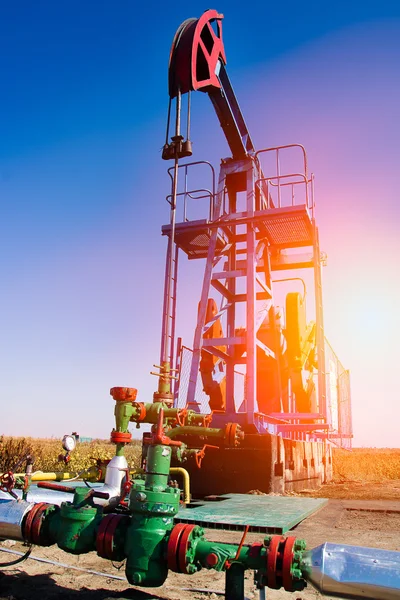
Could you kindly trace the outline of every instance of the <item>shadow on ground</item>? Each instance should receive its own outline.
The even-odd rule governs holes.
[[[78,590],[71,589],[57,584],[51,576],[51,574],[45,574],[29,575],[19,572],[16,574],[12,573],[0,572],[0,600],[54,600],[58,599],[67,600],[106,600],[110,599],[133,600],[164,600],[162,596],[155,595],[134,589],[130,587],[125,590],[119,591],[115,591],[102,588],[101,589],[91,590],[83,587]]]

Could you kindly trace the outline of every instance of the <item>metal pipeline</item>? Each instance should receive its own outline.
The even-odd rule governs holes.
[[[122,495],[123,485],[129,475],[129,467],[126,458],[123,456],[114,456],[108,464],[106,468],[105,483],[101,486],[96,487],[96,491],[101,492],[105,492],[109,494],[109,498],[107,500],[99,498],[94,498],[94,503],[108,508],[112,508],[118,505]]]
[[[339,595],[345,597],[379,600],[400,600],[400,552],[330,543],[326,543],[304,553],[301,568],[304,577],[318,590],[325,595]]]
[[[326,543],[309,551],[304,551],[299,564],[302,577],[308,581],[323,595],[332,595],[347,598],[370,600],[398,600],[400,596],[400,552],[344,545]],[[0,539],[24,540],[23,532],[24,524],[27,515],[34,505],[22,500],[1,500],[0,505]],[[212,556],[205,540],[198,540],[198,544],[206,544],[205,555]],[[287,563],[286,568],[291,573],[291,565]],[[219,548],[227,544],[218,544]],[[268,553],[273,551],[269,548]],[[285,584],[285,589],[289,591]]]
[[[63,502],[71,501],[71,494],[64,492],[55,491],[38,488],[32,486],[29,490],[27,496],[27,502],[32,503],[44,502],[59,505]],[[11,495],[6,492],[0,491],[0,501],[6,501],[11,499]],[[13,489],[13,493],[18,496],[21,501],[23,493],[21,489]],[[1,520],[1,512],[0,514],[0,522]]]
[[[71,497],[69,493],[33,487],[28,491],[27,501],[30,503],[44,502],[59,505],[63,502],[70,501]],[[73,479],[73,473],[51,472],[42,472],[38,471],[32,475],[32,481],[63,481]],[[171,475],[178,474],[182,475],[183,481],[184,500],[185,504],[189,504],[191,499],[190,488],[190,477],[188,471],[181,467],[171,467],[170,472]],[[125,467],[116,464],[118,472],[116,479],[117,485],[112,485],[113,490],[111,495],[115,496],[116,490],[113,488],[118,488],[118,482],[121,476],[120,473],[125,471]],[[10,496],[7,492],[0,491],[0,501],[12,500]],[[130,474],[142,474],[146,471],[142,469],[130,469]],[[109,492],[109,490],[105,489],[105,485],[95,484],[96,491],[104,491]],[[104,506],[109,506],[109,501],[94,498],[95,503],[100,504],[105,503]],[[13,492],[22,500],[22,490],[14,489]],[[120,456],[118,462],[123,463]],[[113,478],[115,477],[115,471],[111,471],[114,473]],[[111,476],[107,483],[110,483]],[[120,486],[124,478],[122,477]],[[114,501],[111,506],[115,506]]]
[[[168,437],[171,439],[175,439],[180,437],[184,435],[193,436],[210,437],[215,438],[219,438],[223,439],[225,435],[225,430],[223,429],[195,426],[183,426],[179,427],[175,427],[169,430],[168,431]]]
[[[20,500],[17,501],[9,498],[10,499],[0,499],[0,539],[10,539],[20,541],[25,541],[22,532],[22,524],[26,515],[32,508],[33,504]]]
[[[121,498],[123,484],[127,476],[128,464],[124,456],[114,456],[107,465],[104,484],[95,486],[97,492],[104,492],[109,494],[109,499],[97,498],[93,498],[94,503],[108,509],[117,506]],[[59,505],[64,502],[71,501],[71,493],[41,488],[31,487],[28,492],[26,499],[28,503],[33,503],[44,502],[52,504]],[[10,495],[6,492],[0,492],[0,500],[10,500]],[[22,490],[14,489],[13,492],[20,498],[22,498]],[[0,527],[2,517],[0,511]]]
[[[36,471],[30,476],[32,482],[41,481],[64,481],[73,480],[80,476],[80,473],[76,472],[67,473],[61,472],[48,472]],[[25,473],[14,473],[14,478],[25,478]]]

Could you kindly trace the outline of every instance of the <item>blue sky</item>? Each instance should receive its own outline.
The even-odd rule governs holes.
[[[0,98],[0,268],[1,278],[0,311],[1,339],[0,362],[1,434],[51,436],[78,429],[83,435],[107,437],[112,425],[113,402],[107,391],[116,384],[138,387],[140,401],[150,401],[157,382],[147,373],[158,359],[165,243],[159,227],[168,220],[166,166],[159,153],[164,140],[167,104],[167,68],[170,45],[176,29],[185,18],[199,15],[208,7],[197,2],[179,2],[137,6],[133,1],[99,2],[46,2],[0,3],[0,52],[2,91]],[[306,144],[311,168],[315,172],[321,245],[328,252],[329,264],[324,273],[327,335],[352,376],[356,445],[398,446],[397,424],[400,418],[396,355],[400,332],[397,300],[400,290],[397,259],[400,250],[398,181],[400,118],[400,6],[394,2],[287,3],[222,3],[214,7],[224,14],[224,39],[229,73],[257,147],[296,142]],[[193,97],[192,130],[195,158],[211,160],[215,167],[228,150],[210,103],[203,94]],[[191,309],[182,306],[187,331],[192,327],[196,301]],[[191,266],[191,282],[200,281],[200,268]]]

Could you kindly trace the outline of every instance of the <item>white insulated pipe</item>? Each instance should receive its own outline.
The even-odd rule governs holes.
[[[110,494],[108,499],[99,498],[93,497],[94,504],[102,506],[106,509],[111,509],[118,505],[121,498],[123,485],[126,479],[128,466],[125,456],[114,456],[106,467],[106,472],[104,484],[100,485],[96,485],[93,489],[99,492],[104,492]],[[29,490],[26,499],[27,503],[33,503],[44,502],[60,506],[62,502],[72,501],[72,497],[71,493],[32,486]],[[11,496],[6,492],[0,492],[0,500],[11,500]],[[22,498],[22,490],[13,490],[20,500]],[[1,510],[0,512],[0,523],[1,521]],[[0,530],[0,538],[1,536],[1,528]]]
[[[326,543],[304,553],[301,565],[303,576],[319,591],[324,595],[338,595],[345,598],[355,598],[375,600],[400,600],[400,552],[330,543]]]

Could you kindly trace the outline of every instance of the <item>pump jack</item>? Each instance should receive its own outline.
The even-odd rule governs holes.
[[[210,413],[210,427],[223,428],[232,423],[244,436],[232,447],[223,447],[205,454],[201,471],[189,461],[193,490],[198,495],[228,492],[243,492],[256,488],[266,492],[309,487],[331,479],[331,444],[350,446],[352,434],[348,375],[325,340],[322,301],[321,267],[326,257],[320,251],[315,215],[314,176],[309,174],[305,149],[299,144],[256,150],[228,76],[222,34],[223,15],[209,9],[198,19],[188,19],[178,28],[172,44],[169,67],[169,106],[166,138],[162,158],[175,161],[168,171],[172,181],[171,192],[167,198],[171,206],[170,223],[161,229],[168,239],[160,359],[160,387],[154,398],[179,407]],[[217,185],[213,168],[203,161],[178,162],[192,155],[190,135],[190,93],[199,90],[209,96],[233,156],[222,160]],[[205,259],[205,267],[189,369],[187,348],[176,348],[176,331],[178,276],[178,256],[182,250],[190,260]],[[280,282],[298,280],[298,269],[310,269],[313,273],[315,321],[306,322],[305,292],[290,291],[286,297],[285,324],[274,300],[275,291]],[[191,189],[188,180],[191,173],[205,166],[210,169],[211,184]],[[189,220],[190,201],[204,202],[205,219]],[[182,97],[188,96],[186,140],[182,133]],[[301,167],[284,171],[282,166],[287,156],[291,165],[298,157]],[[175,128],[170,139],[171,113],[175,103]],[[171,376],[173,366],[179,374],[172,391]],[[292,253],[297,248],[307,248],[308,254]],[[272,276],[283,273],[291,276],[274,280]],[[327,367],[326,347],[329,351],[329,374]]]
[[[168,126],[163,158],[173,158],[170,224],[162,229],[168,240],[159,381],[152,403],[136,402],[136,388],[115,387],[109,390],[115,402],[115,427],[110,435],[117,453],[107,466],[104,484],[90,490],[83,485],[72,488],[44,481],[30,489],[31,471],[28,467],[22,490],[13,490],[15,479],[10,471],[0,478],[0,539],[13,539],[42,546],[55,545],[72,554],[83,554],[95,550],[103,558],[126,562],[125,571],[128,582],[143,587],[162,586],[170,570],[187,576],[208,568],[225,573],[227,600],[244,600],[244,572],[253,570],[255,584],[265,598],[265,588],[301,591],[309,580],[323,595],[390,600],[400,597],[400,553],[327,543],[307,551],[305,542],[292,536],[268,535],[262,542],[244,543],[250,525],[246,525],[240,544],[209,541],[200,525],[187,522],[186,508],[180,516],[180,491],[168,481],[172,461],[189,465],[194,494],[249,491],[249,485],[267,491],[277,487],[295,487],[303,475],[307,485],[329,475],[330,442],[347,443],[351,438],[351,412],[342,414],[334,404],[349,404],[349,397],[334,395],[331,375],[340,365],[329,345],[325,345],[322,314],[321,259],[314,213],[313,178],[308,176],[305,150],[299,145],[255,151],[225,70],[225,55],[222,40],[222,16],[210,9],[199,19],[185,20],[174,38],[170,63],[170,100],[176,99],[176,128],[170,143]],[[180,134],[181,95],[197,89],[209,93],[232,152],[232,158],[222,161],[217,190],[178,191],[178,169],[186,170],[203,162],[179,164],[179,158],[191,156],[191,143]],[[207,259],[192,351],[179,350],[174,358],[178,253],[181,249],[191,258]],[[304,294],[288,293],[284,326],[274,303],[272,271],[313,268],[316,305],[316,323],[306,323]],[[144,439],[147,451],[143,477],[131,480],[123,448],[133,439],[128,429],[130,422],[152,424],[152,433]],[[281,174],[278,157],[288,148],[300,150],[305,172]],[[186,211],[189,198],[209,196],[208,218],[190,222]],[[277,157],[277,174],[266,176],[260,157],[270,152]],[[289,249],[308,246],[312,253],[306,258],[289,253]],[[295,203],[294,186],[303,186],[305,203]],[[190,378],[185,387],[184,358],[191,355]],[[183,220],[176,222],[178,199],[183,200]],[[223,297],[219,307],[210,295],[211,287]],[[68,435],[63,448],[69,453],[73,440]],[[292,195],[289,207],[283,202],[287,188]],[[325,371],[325,349],[329,354],[329,375]],[[245,325],[238,322],[244,305]],[[244,207],[240,207],[240,196],[245,193]]]

